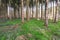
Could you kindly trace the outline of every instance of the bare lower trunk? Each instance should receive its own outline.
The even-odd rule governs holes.
[[[57,4],[56,9],[56,11],[54,20],[55,24],[58,20],[58,1],[55,3]]]
[[[32,8],[32,19],[34,15],[33,7]]]
[[[21,13],[22,19],[22,23],[24,23],[24,16],[23,5],[23,0],[21,0],[22,4],[21,2]]]
[[[27,0],[27,5],[26,16],[26,17],[29,22],[29,0]]]
[[[34,12],[33,10],[34,6],[33,8],[34,3],[32,3],[32,19],[34,16]]]
[[[27,6],[26,17],[28,21],[29,19],[29,8]]]
[[[48,27],[48,10],[47,5],[48,7],[47,3],[48,5],[48,0],[46,0],[45,7],[45,26]]]
[[[53,23],[54,21],[55,15],[55,11],[54,0],[53,2]]]
[[[36,20],[38,17],[38,1],[36,0]]]
[[[43,5],[41,3],[41,19],[43,19]]]

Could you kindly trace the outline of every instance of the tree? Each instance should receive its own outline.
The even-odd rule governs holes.
[[[32,0],[32,19],[34,15],[33,7],[34,3],[33,1],[35,0]]]
[[[40,12],[41,14],[40,8],[41,7],[40,3],[41,5],[40,0],[39,1],[39,19],[40,17]]]
[[[20,4],[22,4],[20,2],[22,1],[18,0],[17,0],[16,4],[17,2],[18,12],[18,18],[20,18],[20,6],[21,8]]]
[[[22,19],[22,23],[24,23],[24,16],[23,5],[23,0],[21,0],[21,13]]]
[[[56,0],[56,11],[54,20],[55,24],[58,20],[58,4],[59,0]]]
[[[38,0],[36,0],[36,20],[38,17]]]
[[[41,19],[43,19],[43,0],[41,2]]]
[[[26,4],[27,4],[26,16],[27,20],[29,20],[29,16],[30,18],[29,13],[29,0],[27,0]]]
[[[45,26],[48,27],[48,7],[47,3],[48,5],[48,0],[44,0],[46,1],[45,4]]]
[[[11,21],[12,18],[10,13],[9,8],[11,5],[11,0],[8,0],[7,4],[8,2],[7,7],[8,5],[8,17]]]
[[[55,11],[54,0],[53,1],[53,23],[54,21],[55,15]]]

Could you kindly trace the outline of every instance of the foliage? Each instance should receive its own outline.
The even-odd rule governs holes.
[[[27,38],[28,34],[27,36],[28,33],[32,34],[32,37],[28,37],[28,40],[49,40],[53,37],[50,37],[54,35],[59,37],[60,33],[59,30],[60,32],[60,24],[59,26],[60,22],[56,23],[58,24],[52,23],[50,21],[48,28],[48,29],[44,26],[44,22],[40,20],[32,19],[31,20],[24,23],[25,24],[20,24],[18,27],[18,28],[12,30],[4,31],[0,31],[0,40],[8,40],[6,39],[11,40],[15,40],[16,38],[17,37],[21,35],[25,35]],[[19,21],[21,23],[18,18],[17,20],[15,20],[7,22],[7,23],[12,24],[13,22],[13,24],[16,23],[14,24],[19,24]],[[4,28],[4,27],[3,26],[3,28]],[[0,30],[1,30],[1,29],[0,28]],[[58,40],[58,39],[57,38],[57,40]],[[11,22],[12,22],[12,23],[11,23]]]

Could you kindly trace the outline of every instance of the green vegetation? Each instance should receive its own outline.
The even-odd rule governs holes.
[[[4,29],[1,29],[1,28],[4,28],[4,27],[2,27],[0,28],[0,40],[15,40],[18,36],[24,35],[28,40],[52,40],[53,36],[56,36],[58,39],[57,40],[60,40],[59,37],[60,37],[60,22],[57,22],[57,23],[52,23],[52,22],[49,22],[48,28],[47,28],[44,26],[44,22],[40,20],[32,19],[30,21],[25,22],[24,24],[21,24],[20,19],[17,19],[12,21],[7,21],[6,24],[19,24],[17,28],[14,29],[10,29],[9,28],[7,30],[6,29],[4,30]],[[30,34],[31,37],[30,38],[28,34]],[[9,26],[10,27],[10,26]]]
[[[0,26],[7,26],[11,25],[20,24],[21,23],[21,19],[12,19],[14,20],[10,20],[2,21],[4,20],[0,21]]]

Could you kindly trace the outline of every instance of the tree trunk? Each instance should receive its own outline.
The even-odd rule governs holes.
[[[24,23],[24,16],[23,5],[23,0],[21,0],[21,13],[22,19],[22,23]]]
[[[41,6],[39,2],[39,9],[40,13],[39,11],[40,15],[40,19],[41,17]]]
[[[26,16],[26,17],[29,22],[29,0],[27,0],[27,5]]]
[[[53,20],[53,6],[51,2],[51,8],[50,12],[52,13],[52,22]]]
[[[59,0],[57,0],[56,3],[56,11],[54,20],[55,24],[58,20],[58,4]]]
[[[11,17],[10,6],[11,5],[10,0],[7,6],[8,6],[8,16],[11,21],[12,18]]]
[[[7,9],[7,3],[6,6],[6,20],[8,18]]]
[[[43,2],[42,0],[41,9],[41,19],[43,19]]]
[[[39,4],[39,19],[40,17],[40,2]]]
[[[53,23],[54,21],[55,15],[55,11],[54,0],[53,2]]]
[[[48,5],[48,0],[46,0],[45,7],[45,26],[48,27],[48,6],[47,3]]]
[[[32,19],[34,15],[34,13],[33,8],[35,7],[33,7],[34,3],[32,3]]]
[[[31,15],[30,18],[32,18],[32,14],[31,16],[32,12],[31,14],[31,8],[30,9],[30,15]]]
[[[33,7],[32,8],[32,19],[34,15]]]
[[[36,19],[38,19],[38,1],[36,0]]]

